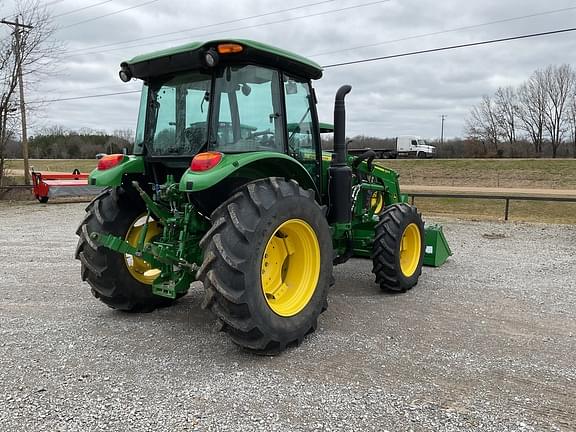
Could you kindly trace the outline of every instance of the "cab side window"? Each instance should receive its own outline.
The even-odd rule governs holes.
[[[212,120],[212,127],[211,148],[217,151],[234,153],[256,151],[268,151],[285,152],[284,132],[281,113],[282,112],[279,71],[252,65],[241,66],[228,66],[221,71],[215,82],[215,108]]]
[[[286,107],[286,120],[288,140],[288,149],[289,153],[303,164],[313,176],[316,174],[316,137],[314,133],[312,114],[311,112],[313,101],[310,86],[308,82],[288,75],[284,75],[284,92]]]

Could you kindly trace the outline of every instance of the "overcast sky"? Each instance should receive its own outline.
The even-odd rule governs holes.
[[[192,41],[239,37],[258,40],[305,55],[323,65],[337,62],[570,27],[576,22],[576,2],[565,0],[538,1],[534,0],[444,0],[440,1],[416,0],[333,0],[314,5],[320,0],[291,0],[280,2],[257,0],[228,1],[220,0],[46,0],[47,7],[53,15],[66,14],[54,19],[60,29],[54,36],[64,44],[66,53],[58,60],[61,72],[28,92],[28,100],[65,98],[140,89],[140,82],[122,83],[118,77],[119,63],[135,55]],[[498,86],[517,85],[526,79],[534,70],[551,64],[576,63],[576,32],[558,35],[328,69],[321,80],[315,82],[319,103],[320,120],[332,122],[333,94],[342,83],[354,87],[348,99],[348,135],[395,136],[403,134],[415,134],[436,139],[440,134],[440,115],[446,114],[445,136],[462,136],[466,117],[471,107],[485,94],[492,94]],[[89,128],[110,131],[136,127],[138,93],[97,98],[54,102],[37,112],[30,113],[33,131],[56,124],[72,129]],[[14,2],[5,0],[0,5],[0,17],[9,17],[14,10]],[[453,31],[459,28],[525,16],[534,14],[538,16]],[[133,9],[83,23],[79,22],[139,5]],[[263,17],[231,22],[235,20],[266,13]],[[103,4],[72,13],[67,12],[99,3]],[[299,6],[303,7],[283,13],[272,12]],[[0,31],[3,38],[9,34],[5,25]],[[546,12],[566,8],[574,9],[541,15]]]

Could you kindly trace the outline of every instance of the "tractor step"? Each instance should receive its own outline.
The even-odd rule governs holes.
[[[430,225],[425,228],[425,251],[423,264],[426,266],[439,267],[453,254],[443,233],[442,226],[438,225]]]
[[[172,299],[176,299],[176,291],[175,282],[171,280],[165,280],[161,281],[155,280],[152,285],[152,290],[153,294],[164,297]]]

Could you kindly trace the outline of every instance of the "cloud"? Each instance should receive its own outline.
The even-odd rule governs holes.
[[[491,0],[468,2],[449,0],[438,2],[415,0],[393,0],[345,11],[250,28],[239,28],[351,6],[369,3],[369,0],[340,0],[274,15],[207,28],[193,29],[211,24],[315,2],[303,0],[277,3],[261,0],[228,1],[222,0],[161,0],[139,8],[62,30],[55,35],[67,45],[68,54],[60,59],[62,74],[47,79],[30,91],[28,100],[76,96],[139,89],[139,83],[122,84],[117,77],[119,62],[134,55],[198,39],[203,40],[226,37],[243,37],[258,40],[306,55],[333,52],[311,58],[323,64],[547,30],[573,26],[576,10],[421,37],[416,36],[573,6],[573,1],[561,0],[543,3],[535,0]],[[440,114],[448,114],[445,129],[448,136],[462,136],[465,118],[471,107],[485,94],[492,94],[498,86],[517,85],[526,79],[535,69],[571,61],[570,53],[576,52],[576,40],[572,34],[566,34],[390,60],[326,70],[322,79],[314,84],[319,98],[319,118],[331,121],[333,97],[338,86],[345,83],[353,85],[348,106],[348,133],[386,136],[413,133],[432,138],[440,134]],[[129,94],[110,97],[58,102],[45,106],[31,122],[38,127],[54,123],[75,129],[85,127],[108,130],[135,127],[138,105],[138,94]],[[96,8],[56,18],[57,23],[63,26],[142,3],[138,0],[113,1]],[[91,0],[59,2],[50,6],[54,15],[95,3]],[[173,35],[100,48],[94,47],[176,31]],[[399,39],[403,40],[334,53],[335,51]]]

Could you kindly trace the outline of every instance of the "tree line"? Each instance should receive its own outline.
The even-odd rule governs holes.
[[[539,157],[549,155],[553,157],[562,156],[559,152],[563,146],[566,154],[566,147],[571,147],[573,156],[576,157],[576,72],[570,64],[552,65],[535,71],[527,80],[517,87],[510,86],[498,88],[493,95],[484,95],[479,103],[473,107],[466,122],[466,133],[469,140],[482,142],[487,147],[499,154],[504,152],[503,143],[509,148],[514,148],[520,143],[530,143],[533,155]]]
[[[29,138],[29,154],[32,159],[92,159],[99,153],[121,153],[125,151],[131,153],[135,135],[131,129],[115,130],[112,134],[85,128],[78,131],[68,130],[59,126],[52,126]],[[5,158],[21,158],[21,142],[17,140],[9,140],[5,147],[4,152]]]

